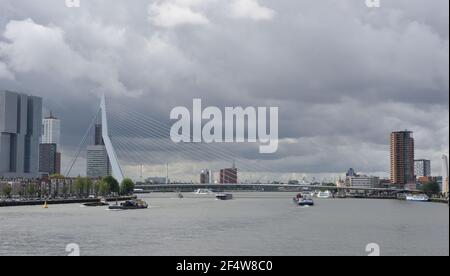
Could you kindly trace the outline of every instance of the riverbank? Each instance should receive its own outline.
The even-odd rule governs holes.
[[[46,199],[40,200],[25,200],[21,201],[17,200],[11,201],[0,201],[0,207],[5,207],[26,206],[30,206],[43,205],[46,203],[49,205],[71,204],[80,203],[91,203],[100,202],[100,198],[91,199],[93,198],[86,198],[82,199],[56,199],[44,200]],[[109,197],[105,199],[108,201],[117,201],[115,200],[122,201],[136,199],[138,196],[122,196],[120,197]]]

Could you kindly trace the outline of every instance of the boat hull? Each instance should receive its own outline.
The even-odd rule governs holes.
[[[231,200],[233,199],[233,195],[231,194],[218,194],[217,196],[216,194],[216,199],[223,200]]]

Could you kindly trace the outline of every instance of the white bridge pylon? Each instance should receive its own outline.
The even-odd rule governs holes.
[[[108,125],[107,115],[106,108],[106,99],[104,95],[102,97],[100,106],[102,122],[102,137],[104,141],[108,157],[111,164],[112,174],[112,175],[120,184],[124,180],[124,176],[117,157],[116,153],[109,136]]]

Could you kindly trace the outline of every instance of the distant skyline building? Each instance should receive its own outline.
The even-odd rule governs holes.
[[[92,145],[87,147],[87,177],[94,178],[102,178],[111,175],[111,167],[109,161],[108,155],[105,146],[101,145]]]
[[[391,173],[390,171],[391,179],[391,184],[396,185],[402,186],[409,185],[415,185],[414,166],[414,153],[415,155],[413,132],[409,131],[399,131],[397,132],[392,132],[391,135],[390,147]]]
[[[39,172],[43,173],[47,173],[50,175],[56,174],[60,174],[60,156],[58,152],[57,151],[57,144],[40,144],[39,147]]]
[[[212,184],[212,180],[211,171],[208,169],[204,169],[201,171],[200,178],[200,184]]]
[[[414,160],[415,174],[416,178],[419,177],[427,177],[431,176],[431,161],[429,160],[424,159]]]
[[[448,159],[447,155],[442,155],[442,177],[443,181],[442,188],[442,193],[447,194],[449,193],[449,170]]]
[[[59,149],[60,141],[60,121],[58,118],[54,117],[52,112],[51,111],[49,116],[43,119],[43,131],[41,143],[44,144],[56,144]]]
[[[96,124],[95,127],[95,138],[94,145],[104,145],[104,143],[102,135],[102,125],[100,124]]]
[[[102,132],[102,124],[96,124],[94,134],[94,145],[88,146],[87,153],[87,177],[94,178],[101,178],[112,175],[111,166],[106,147],[103,139]]]
[[[55,117],[51,111],[49,115],[42,120],[43,132],[40,147],[39,162],[39,171],[44,173],[53,174],[61,174],[61,162],[60,143],[60,128],[61,124],[60,120],[56,117]]]
[[[356,176],[351,176],[347,178],[348,187],[355,188],[379,188],[380,186],[380,179],[381,178],[377,177],[362,175],[354,175]]]
[[[233,167],[220,170],[220,183],[223,184],[238,184],[238,170],[233,163]]]
[[[351,167],[348,171],[347,170],[346,177],[350,177],[357,176],[357,175],[354,169],[352,168]]]
[[[17,177],[32,178],[38,177],[39,165],[39,144],[41,136],[42,126],[42,98],[14,92],[6,91],[0,91],[0,177],[11,178]]]

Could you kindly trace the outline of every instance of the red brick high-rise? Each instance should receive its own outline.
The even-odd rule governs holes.
[[[410,184],[415,184],[414,161],[414,143],[413,132],[409,131],[400,131],[396,132],[392,132],[391,135],[390,149],[391,169],[391,184],[395,185],[404,186]]]

